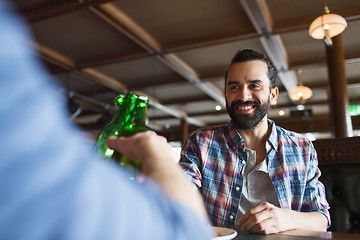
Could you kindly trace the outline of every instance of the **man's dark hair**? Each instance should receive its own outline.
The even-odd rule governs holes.
[[[250,61],[258,60],[262,61],[266,63],[268,68],[268,76],[270,80],[270,87],[271,89],[276,87],[276,83],[278,78],[278,75],[277,70],[271,61],[264,55],[253,50],[249,49],[239,50],[238,52],[233,58],[229,67],[226,71],[225,76],[225,83],[227,78],[228,72],[232,64]],[[226,90],[226,85],[225,88]]]

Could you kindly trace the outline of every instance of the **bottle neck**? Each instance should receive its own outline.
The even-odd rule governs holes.
[[[141,126],[145,126],[146,120],[147,104],[139,103],[134,112],[134,125]]]
[[[149,130],[146,125],[146,117],[148,98],[142,95],[139,96],[130,92],[124,96],[118,111],[111,124],[116,136],[119,132],[117,131],[142,131]]]
[[[129,117],[123,127],[129,130],[132,129],[134,129],[147,128],[145,123],[146,123],[147,102],[147,99],[143,100],[145,99],[138,98],[135,105],[134,106],[133,110],[129,113]]]
[[[107,126],[108,128],[111,124],[112,125],[120,121],[121,121],[120,109],[123,104],[125,99],[125,95],[123,94],[121,94],[116,97],[115,97],[113,101],[114,101],[115,105],[117,108],[116,114],[115,115],[111,121]]]
[[[118,96],[114,98],[114,102],[116,106],[120,108],[122,104],[123,104],[125,99],[125,95],[123,94],[122,94],[118,95]]]
[[[125,125],[132,121],[132,117],[134,110],[136,106],[136,101],[137,103],[138,96],[130,92],[125,96],[125,97],[123,102],[119,110],[119,113],[121,124],[122,125],[117,127],[120,128]]]

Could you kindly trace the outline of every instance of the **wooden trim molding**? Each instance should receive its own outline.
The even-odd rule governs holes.
[[[319,139],[313,142],[313,143],[318,155],[319,166],[328,165],[341,164],[345,164],[360,163],[360,137],[347,137],[345,138]]]

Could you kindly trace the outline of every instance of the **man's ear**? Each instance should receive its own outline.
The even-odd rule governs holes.
[[[277,101],[279,94],[279,90],[276,86],[275,88],[272,88],[270,92],[270,103],[271,105],[275,105],[277,102]]]

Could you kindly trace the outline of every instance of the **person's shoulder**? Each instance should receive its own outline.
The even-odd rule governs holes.
[[[312,156],[316,156],[316,150],[311,140],[302,134],[289,130],[277,126],[278,140],[278,149],[282,149],[281,150],[286,157],[287,161],[305,162],[309,163],[313,160],[317,159]]]
[[[302,134],[289,130],[283,128],[278,126],[276,126],[276,130],[278,135],[278,138],[282,140],[280,141],[286,141],[286,142],[298,145],[303,145],[301,146],[308,145],[312,145],[312,143],[307,137]]]
[[[215,131],[221,131],[228,128],[227,127],[228,124],[221,124],[219,125],[214,125],[200,128],[195,131],[196,132],[200,132]]]
[[[222,125],[218,125],[203,127],[198,129],[190,133],[189,138],[196,137],[216,136],[220,135],[224,135],[227,129],[228,129],[227,124],[220,124]]]

